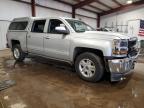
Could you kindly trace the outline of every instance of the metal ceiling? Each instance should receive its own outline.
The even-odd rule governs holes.
[[[127,1],[129,0],[53,0],[55,1],[70,5],[74,7],[76,9],[80,8],[85,10],[91,12],[103,15],[107,14],[107,11],[109,14],[111,10],[113,13],[113,11],[121,9],[127,7],[127,6],[136,5],[144,4],[144,0],[131,0],[134,2],[131,4],[127,4]]]

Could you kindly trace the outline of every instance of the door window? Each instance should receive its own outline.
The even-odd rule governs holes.
[[[66,27],[62,21],[61,21],[57,19],[51,19],[49,22],[48,33],[59,34],[55,29],[57,27],[63,26]],[[66,29],[67,29],[68,28],[66,28]]]
[[[38,33],[43,33],[44,31],[45,24],[46,20],[37,20],[33,22],[32,30],[30,31]]]

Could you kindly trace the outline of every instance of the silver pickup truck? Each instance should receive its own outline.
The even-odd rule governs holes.
[[[111,32],[105,32],[95,31],[92,27],[81,21],[76,19],[68,18],[37,18],[25,17],[23,18],[15,18],[11,23],[8,30],[7,35],[8,45],[12,50],[14,58],[18,61],[23,61],[27,55],[34,55],[43,57],[55,60],[66,62],[74,66],[76,71],[81,78],[87,81],[95,82],[100,80],[105,73],[110,73],[110,81],[119,81],[123,79],[126,75],[132,73],[133,68],[134,70],[135,57],[138,51],[136,45],[137,41],[137,37],[129,37],[125,35],[120,34]]]

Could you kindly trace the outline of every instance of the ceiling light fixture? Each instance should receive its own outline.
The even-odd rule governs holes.
[[[127,4],[132,4],[134,2],[131,0],[127,0]]]

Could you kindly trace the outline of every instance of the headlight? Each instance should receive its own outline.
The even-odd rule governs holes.
[[[123,40],[118,39],[114,39],[112,45],[113,48],[112,51],[113,56],[116,56],[121,55],[119,56],[123,55],[125,55],[123,56],[127,55],[128,51],[128,40],[122,39]]]

